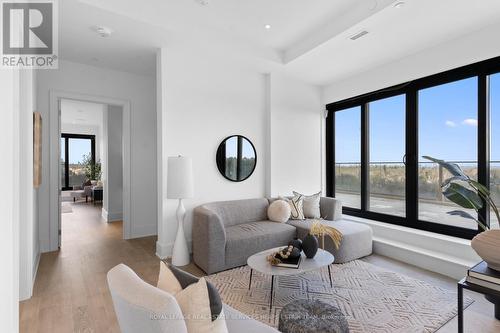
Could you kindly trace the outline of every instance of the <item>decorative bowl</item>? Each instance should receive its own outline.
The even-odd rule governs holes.
[[[471,244],[472,247],[479,256],[487,263],[489,268],[500,271],[500,229],[494,229],[485,231],[477,235],[472,239]]]

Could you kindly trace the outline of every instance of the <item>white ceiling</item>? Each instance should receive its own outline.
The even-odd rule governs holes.
[[[60,2],[61,57],[65,59],[137,73],[151,75],[155,70],[155,49],[180,41],[194,43],[201,42],[212,48],[219,48],[230,57],[248,57],[251,53],[260,64],[264,61],[267,69],[285,71],[315,85],[324,85],[387,63],[491,25],[500,21],[500,1],[496,0],[406,0],[402,8],[394,8],[395,0],[272,0],[210,0],[208,5],[203,6],[194,0],[80,0],[65,0]],[[115,31],[109,38],[98,37],[91,27],[103,24]],[[348,37],[364,29],[370,32],[367,36],[352,42]],[[263,27],[267,24],[272,25],[269,31]]]
[[[103,125],[103,111],[106,106],[102,104],[78,101],[66,99],[61,99],[61,123],[64,124],[77,125],[94,126],[98,127]]]

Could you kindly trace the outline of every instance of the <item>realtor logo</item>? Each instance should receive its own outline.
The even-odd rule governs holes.
[[[2,57],[1,66],[5,68],[57,68],[58,60],[57,54],[58,48],[57,4],[55,0],[38,0],[18,2],[19,1],[6,1],[1,1],[2,33]]]

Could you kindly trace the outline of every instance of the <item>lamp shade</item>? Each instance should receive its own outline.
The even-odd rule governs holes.
[[[192,159],[189,157],[179,156],[177,157],[168,157],[168,164],[167,187],[167,198],[172,199],[177,199],[192,198],[194,195],[193,182],[192,163]]]

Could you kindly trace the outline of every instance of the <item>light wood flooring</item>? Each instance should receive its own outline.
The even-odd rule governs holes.
[[[159,268],[159,260],[155,255],[155,247],[156,237],[148,237],[131,240],[122,240],[122,222],[105,223],[100,216],[100,207],[82,201],[72,204],[73,213],[63,213],[62,228],[62,245],[60,251],[42,254],[35,283],[33,297],[29,300],[20,303],[20,331],[49,333],[62,332],[120,332],[106,281],[106,274],[109,269],[120,263],[128,265],[146,281],[152,284],[156,284]],[[500,322],[493,318],[493,306],[480,295],[466,291],[467,296],[474,298],[475,302],[465,311],[466,332],[500,332]],[[373,255],[364,259],[373,264],[417,278],[452,290],[456,290],[456,280],[378,255]],[[456,317],[440,329],[439,333],[457,332]],[[200,277],[204,274],[197,266],[191,264],[182,268]]]

